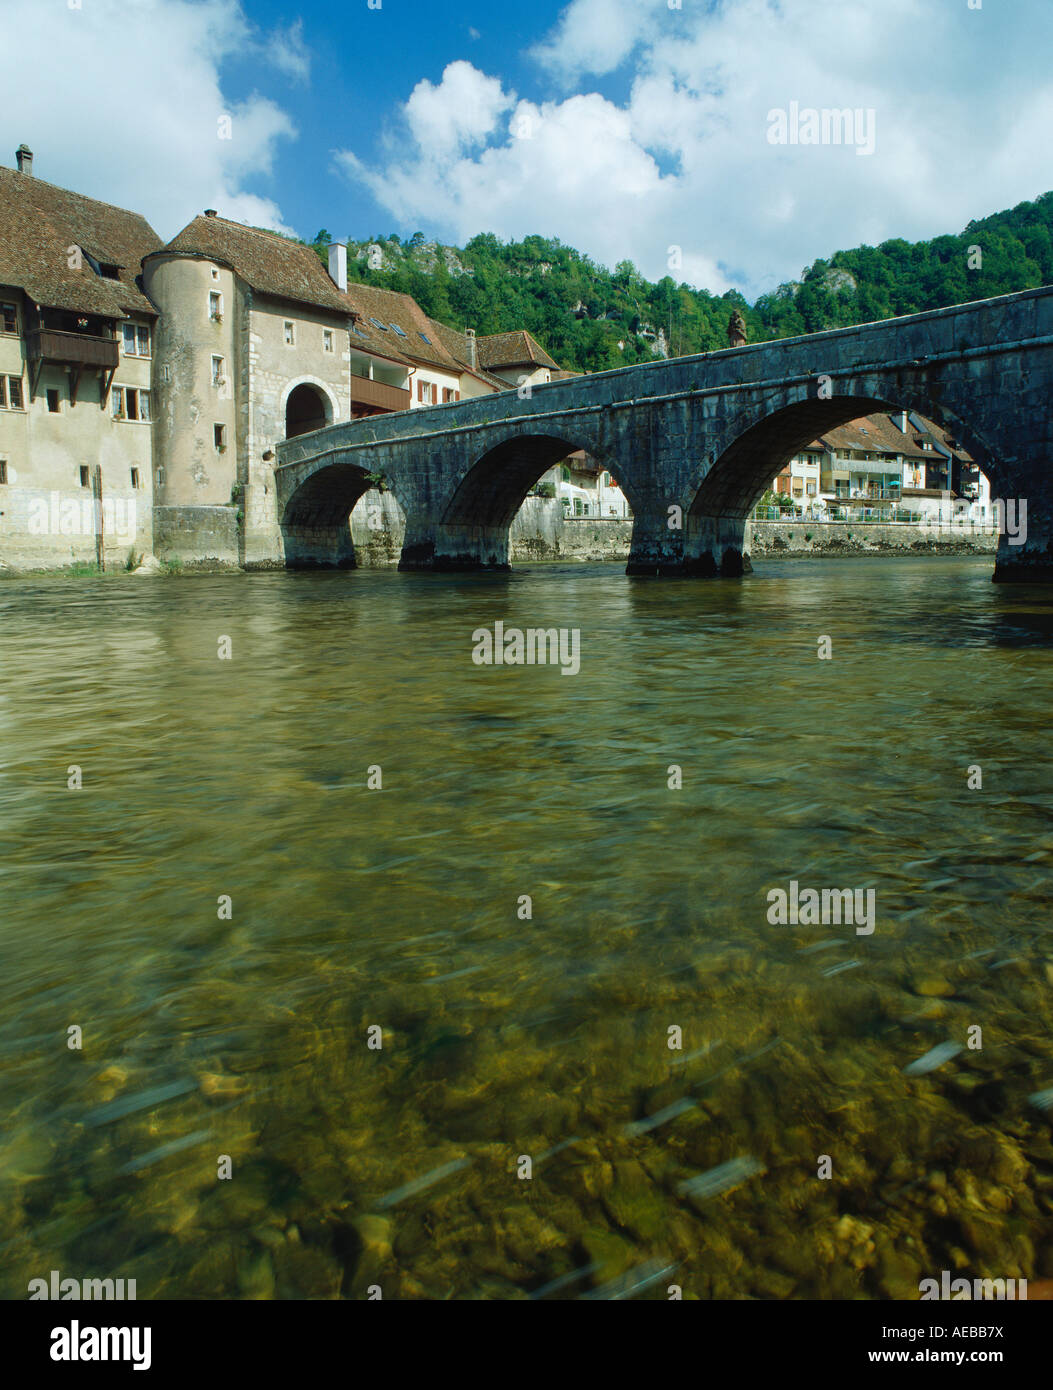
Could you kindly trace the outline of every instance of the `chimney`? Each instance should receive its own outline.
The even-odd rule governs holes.
[[[18,148],[16,152],[16,158],[18,171],[28,176],[32,176],[33,166],[33,154],[27,145],[23,143]]]
[[[347,245],[339,242],[328,245],[328,273],[340,291],[347,292]]]
[[[476,369],[477,365],[476,334],[474,328],[466,328],[465,332],[467,355],[467,359],[471,368]]]
[[[214,218],[217,216],[217,211],[214,209],[206,209],[204,213],[205,217]]]
[[[908,433],[908,413],[904,411],[900,413],[899,426],[901,430],[904,434]]]

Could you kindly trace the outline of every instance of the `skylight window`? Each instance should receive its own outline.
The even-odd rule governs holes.
[[[418,336],[427,344],[431,345],[431,341],[425,333],[418,331]]]
[[[392,322],[389,326],[394,330],[397,335],[404,338],[407,336],[404,330],[398,325]]]
[[[373,325],[379,329],[384,330],[386,329],[387,325],[375,318],[371,317],[370,321]]]

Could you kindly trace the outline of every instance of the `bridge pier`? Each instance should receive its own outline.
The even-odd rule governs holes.
[[[669,513],[658,502],[644,507],[634,514],[629,556],[626,568],[626,575],[660,577],[678,577],[684,574],[684,542],[682,529],[669,526]]]
[[[398,567],[401,571],[461,572],[510,570],[509,551],[509,532],[507,526],[471,526],[435,524],[421,527],[408,527]]]
[[[685,542],[684,573],[693,577],[739,577],[752,572],[750,553],[752,529],[747,518],[730,516],[688,516],[688,532]]]
[[[1012,545],[1007,534],[1000,535],[993,580],[997,583],[1053,583],[1053,532],[1048,525],[1039,529],[1029,516],[1027,522],[1027,539],[1023,545]]]
[[[282,529],[286,568],[309,569],[330,568],[349,569],[355,567],[354,549],[349,524],[345,519],[342,525],[302,524],[286,524]]]

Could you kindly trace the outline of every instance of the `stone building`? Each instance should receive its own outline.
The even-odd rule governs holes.
[[[43,568],[95,562],[101,554],[108,568],[125,563],[129,555],[152,550],[154,395],[151,387],[158,312],[140,284],[141,261],[162,243],[142,216],[49,184],[34,175],[32,153],[23,145],[17,153],[17,168],[0,167],[0,566]]]
[[[165,245],[140,216],[34,179],[31,153],[22,147],[15,170],[0,167],[0,564],[33,568],[104,559],[108,568],[150,551],[167,560],[267,567],[284,562],[273,475],[276,445],[283,440],[343,420],[465,399],[563,375],[530,333],[461,333],[429,318],[411,296],[348,281],[346,246],[334,242],[324,266],[314,248],[280,234],[244,226],[207,209]]]

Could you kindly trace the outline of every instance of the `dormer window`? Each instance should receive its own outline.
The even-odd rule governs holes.
[[[102,277],[117,280],[119,279],[119,267],[111,263],[100,263],[99,272]]]

